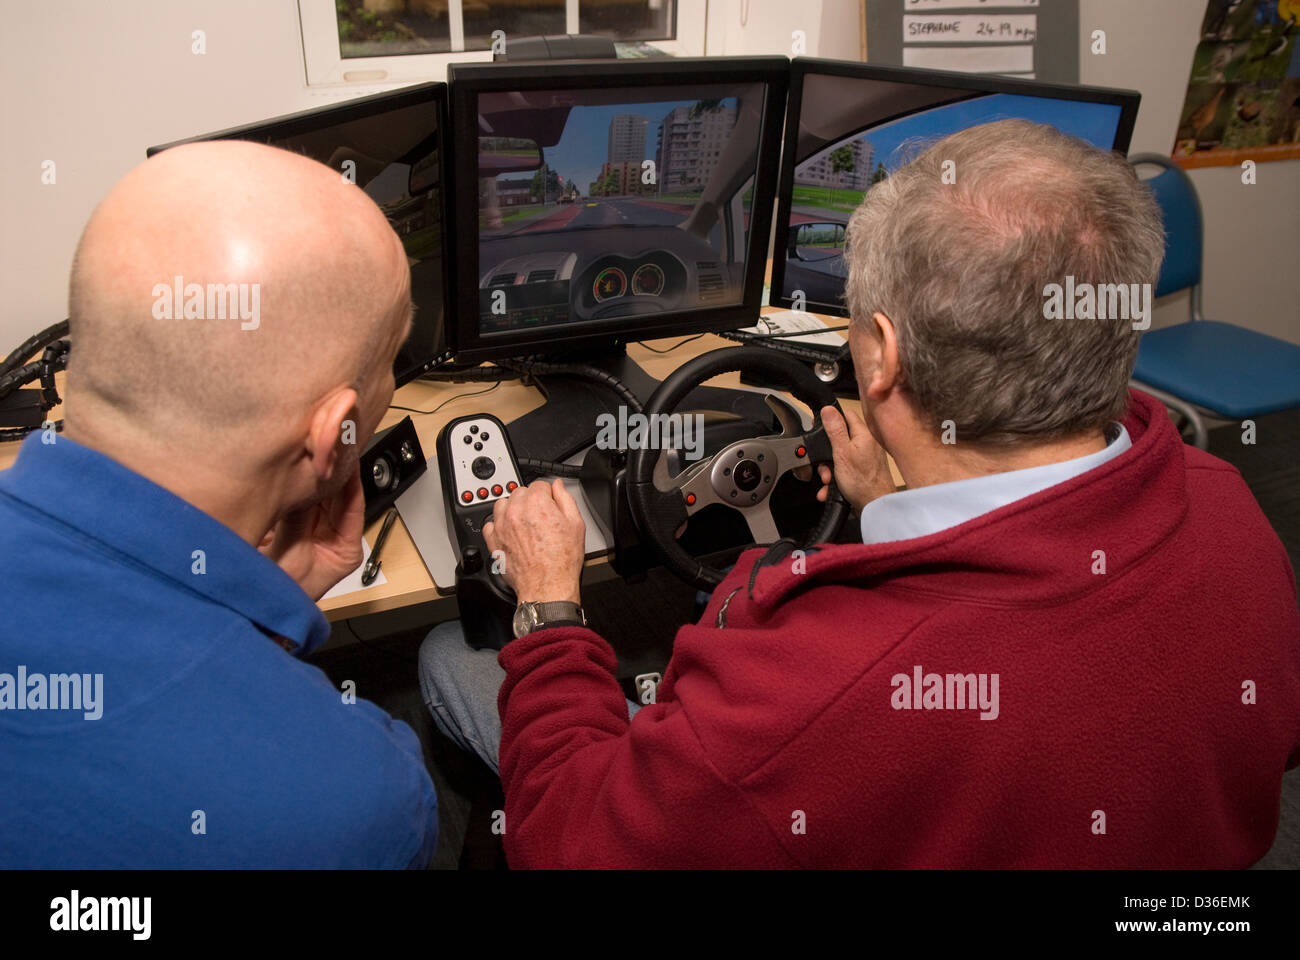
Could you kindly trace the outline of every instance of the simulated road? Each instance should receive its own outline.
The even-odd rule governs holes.
[[[503,229],[484,233],[485,236],[501,236],[584,227],[607,227],[624,225],[641,226],[675,226],[686,218],[694,207],[689,204],[673,203],[645,198],[627,198],[604,199],[557,205],[525,221],[509,224]]]

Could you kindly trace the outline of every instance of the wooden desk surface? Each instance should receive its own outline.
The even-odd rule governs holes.
[[[394,394],[393,404],[429,411],[446,402],[436,413],[424,414],[410,413],[426,456],[434,456],[436,435],[443,425],[456,416],[488,410],[507,423],[543,404],[537,389],[523,386],[516,381],[506,381],[488,393],[474,395],[487,384],[411,381]],[[391,532],[382,552],[382,567],[387,583],[322,601],[320,606],[332,622],[433,600],[443,596],[437,589],[400,518]],[[707,334],[664,354],[656,353],[641,344],[630,344],[627,353],[652,376],[661,381],[685,361],[709,350],[736,345],[733,341]],[[17,456],[18,443],[0,443],[0,470],[9,467]],[[710,381],[714,386],[739,387],[739,374],[729,373]],[[407,416],[409,411],[390,409],[378,428],[385,428]],[[659,351],[682,341],[681,336],[648,342]],[[374,544],[382,518],[365,530],[367,542]],[[589,561],[589,565],[607,563],[604,559]],[[60,416],[56,407],[53,418]],[[858,401],[842,401],[855,405]]]

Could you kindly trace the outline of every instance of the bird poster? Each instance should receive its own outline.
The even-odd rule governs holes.
[[[1245,159],[1256,162],[1300,158],[1300,4],[1300,0],[1208,0],[1171,158],[1185,168],[1241,164]]]

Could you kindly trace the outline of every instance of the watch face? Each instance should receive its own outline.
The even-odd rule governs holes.
[[[526,602],[519,604],[515,611],[512,624],[514,636],[518,639],[531,631],[536,622],[536,615],[533,603]]]

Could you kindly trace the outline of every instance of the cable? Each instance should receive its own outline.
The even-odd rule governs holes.
[[[39,361],[24,365],[0,375],[0,399],[17,391],[26,384],[38,379],[41,375],[42,365]],[[43,426],[34,426],[0,427],[0,442],[15,442],[23,440],[31,431],[43,429]],[[55,425],[56,430],[62,430],[62,420]]]
[[[69,321],[65,320],[51,326],[31,337],[25,341],[5,358],[0,361],[0,378],[21,366],[42,349],[51,343],[65,337],[69,331]]]
[[[68,340],[52,339],[59,331],[66,332],[68,322],[64,321],[31,338],[16,350],[11,359],[30,353],[44,345],[44,351],[40,360],[12,367],[0,375],[0,399],[7,397],[33,381],[40,381],[39,402],[43,417],[61,402],[55,383],[55,374],[66,367],[69,344]],[[61,433],[63,427],[63,419],[52,422],[44,419],[40,425],[11,427],[0,427],[0,442],[22,441],[30,432],[51,428]]]
[[[738,333],[745,333],[748,339],[757,340],[788,338],[814,335],[824,333],[845,331],[849,329],[849,325],[821,328],[810,330],[803,330],[773,333],[751,334],[741,331],[732,331]]]
[[[445,400],[430,410],[423,410],[390,403],[389,409],[401,410],[421,415],[428,415],[436,413],[447,405],[456,400],[488,393],[498,388],[502,381],[498,380],[487,387],[479,390],[459,393]]]
[[[0,398],[6,395],[11,391],[39,378],[41,371],[41,365],[40,361],[35,361],[0,374]]]
[[[521,470],[530,472],[534,479],[550,476],[572,479],[579,479],[581,475],[581,469],[579,465],[539,459],[522,457],[517,459],[517,463]]]
[[[639,344],[647,350],[657,354],[666,354],[674,351],[685,344],[698,339],[705,334],[700,334],[685,338],[672,346],[662,349],[651,347],[644,341],[638,341]]]
[[[643,412],[643,404],[616,376],[591,365],[578,363],[557,363],[524,359],[520,360],[503,361],[501,365],[509,369],[518,370],[522,373],[532,375],[540,374],[569,375],[591,380],[606,387],[616,393],[626,406],[634,412]]]
[[[760,335],[738,330],[719,332],[720,337],[745,345],[753,345],[787,354],[811,362],[817,363],[840,359],[848,355],[848,348],[847,340],[839,349],[815,344],[809,344],[784,340],[771,335]]]
[[[61,403],[55,380],[56,372],[66,369],[70,344],[68,340],[56,340],[47,346],[39,363],[41,390],[41,402],[47,411]]]

